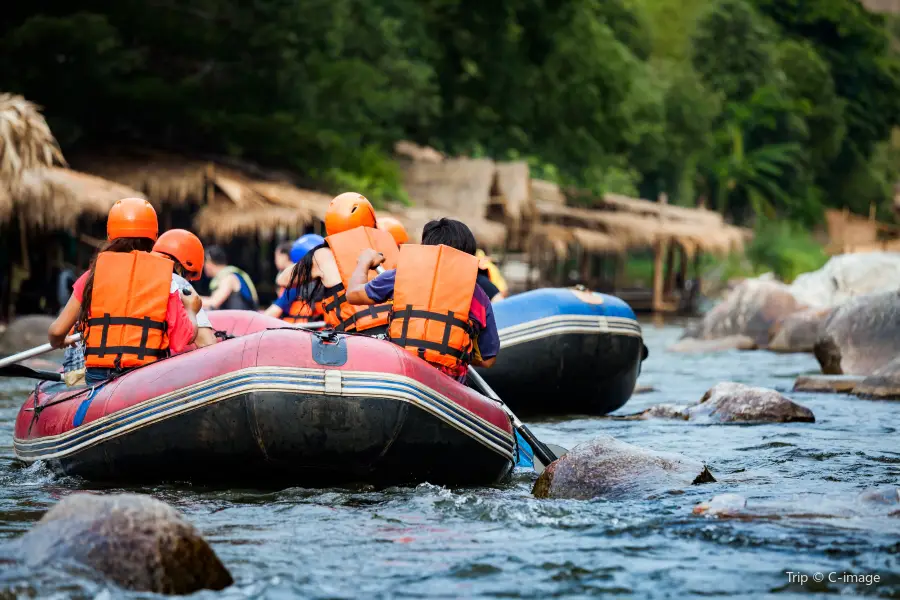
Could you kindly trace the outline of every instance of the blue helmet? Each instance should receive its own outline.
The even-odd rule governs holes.
[[[310,251],[325,242],[324,238],[322,236],[315,234],[305,234],[297,239],[292,246],[289,255],[290,260],[295,263],[298,263]]]

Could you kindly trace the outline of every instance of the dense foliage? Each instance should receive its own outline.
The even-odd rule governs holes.
[[[867,13],[856,0],[492,0],[152,0],[33,1],[12,3],[0,25],[0,79],[3,89],[21,93],[46,107],[49,119],[66,152],[97,146],[140,144],[191,152],[219,153],[295,170],[327,185],[364,187],[372,196],[389,197],[400,194],[396,169],[388,158],[394,141],[406,138],[453,153],[527,158],[540,175],[595,189],[655,195],[663,191],[680,203],[693,204],[698,198],[742,221],[755,215],[781,215],[809,223],[820,219],[822,206],[847,204],[860,211],[889,197],[898,169],[890,133],[900,120],[900,71],[883,18]]]

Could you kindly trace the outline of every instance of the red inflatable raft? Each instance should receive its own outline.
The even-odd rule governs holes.
[[[281,484],[296,485],[360,482],[387,483],[488,484],[504,478],[513,467],[516,448],[513,428],[499,405],[440,373],[433,367],[388,342],[364,337],[316,333],[284,327],[282,322],[250,312],[220,311],[214,315],[215,326],[241,336],[144,366],[96,388],[69,388],[57,383],[41,382],[19,411],[13,445],[18,458],[28,463],[43,459],[55,470],[101,482],[180,480],[223,484],[241,482],[259,485]]]

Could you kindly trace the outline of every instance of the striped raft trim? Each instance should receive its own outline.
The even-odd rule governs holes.
[[[13,438],[16,457],[26,462],[67,457],[103,442],[167,419],[250,392],[291,392],[342,397],[379,397],[409,403],[431,414],[509,460],[514,460],[515,447],[514,434],[496,426],[429,387],[409,377],[385,373],[280,367],[250,367],[219,376],[145,401],[58,435],[29,440]],[[340,373],[340,392],[326,391],[326,373]]]
[[[502,348],[508,347],[527,342],[548,337],[569,334],[611,334],[638,337],[642,337],[641,327],[635,319],[624,317],[619,317],[588,315],[555,315],[502,329],[499,333]]]

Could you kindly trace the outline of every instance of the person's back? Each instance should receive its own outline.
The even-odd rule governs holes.
[[[47,332],[52,346],[60,347],[68,343],[68,334],[75,325],[82,331],[86,371],[86,382],[91,385],[102,381],[114,373],[151,363],[190,344],[196,336],[196,316],[188,310],[180,294],[171,292],[174,264],[171,259],[151,252],[158,233],[156,213],[144,199],[132,199],[118,201],[110,211],[107,223],[108,242],[96,257],[90,269],[75,282],[71,297]]]
[[[351,305],[346,299],[346,290],[357,263],[360,252],[365,249],[372,249],[385,256],[385,262],[391,269],[396,265],[398,250],[394,241],[389,233],[374,228],[361,226],[329,236],[326,239],[340,278],[340,285],[326,289],[323,295],[323,310],[326,323],[338,331],[373,334],[386,332],[391,306],[387,302],[366,307]],[[374,271],[369,277],[375,277]]]
[[[326,233],[325,244],[310,251],[295,267],[288,286],[297,290],[297,298],[314,307],[321,299],[324,320],[328,326],[338,331],[377,336],[385,334],[390,309],[389,305],[362,307],[351,305],[346,300],[346,290],[360,252],[365,249],[373,249],[386,255],[389,266],[394,267],[397,254],[397,246],[391,234],[378,228],[374,208],[364,196],[353,192],[348,192],[335,197],[330,204],[325,217]]]
[[[347,296],[350,302],[356,304],[373,304],[393,299],[393,309],[390,316],[389,339],[453,377],[464,382],[468,364],[490,367],[499,351],[499,338],[490,302],[483,290],[477,285],[478,261],[474,256],[475,242],[470,230],[462,223],[447,218],[428,223],[423,231],[423,245],[403,244],[396,270],[388,270],[366,283],[366,276],[369,270],[384,259],[370,250],[360,256]]]

